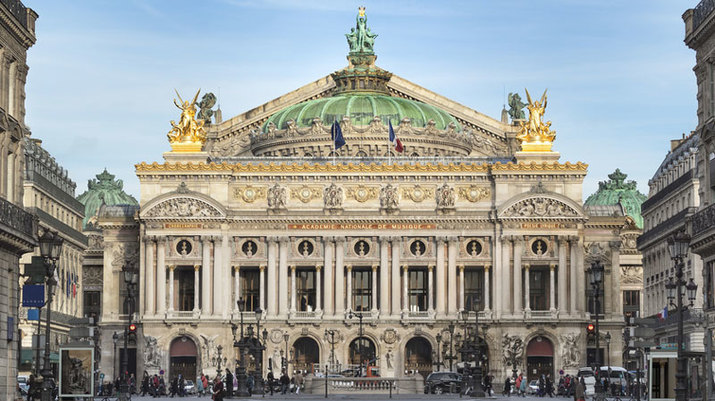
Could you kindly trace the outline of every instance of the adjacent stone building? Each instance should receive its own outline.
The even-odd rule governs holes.
[[[22,254],[31,251],[36,244],[36,226],[33,216],[22,209],[23,189],[24,138],[30,134],[24,122],[25,112],[25,85],[28,69],[26,58],[27,51],[35,42],[35,22],[37,14],[17,0],[0,1],[0,399],[11,400],[17,396],[16,384],[17,366],[20,355],[21,334],[18,328],[19,286],[19,259]]]
[[[39,222],[38,237],[48,230],[57,233],[63,240],[62,251],[57,263],[56,276],[57,285],[53,292],[50,340],[52,365],[58,365],[58,347],[68,342],[70,329],[77,318],[83,317],[81,284],[83,275],[83,254],[87,247],[87,238],[81,230],[85,207],[75,198],[76,183],[69,178],[68,172],[41,145],[41,140],[26,137],[24,149],[25,158],[23,175],[24,183],[24,205],[26,210],[36,216]],[[27,321],[29,307],[20,307],[20,329],[23,334],[20,371],[24,374],[39,370],[42,366],[41,358],[37,369],[37,352],[33,352],[32,335],[38,333],[37,320]],[[39,245],[30,253],[26,253],[21,259],[21,269],[24,274],[24,265],[32,262],[32,258],[40,256]],[[42,323],[39,335],[45,337],[46,308],[42,308]],[[23,282],[28,278],[24,276],[19,281]]]

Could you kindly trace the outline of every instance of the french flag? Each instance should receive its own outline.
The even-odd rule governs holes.
[[[665,306],[662,311],[661,310],[658,314],[658,318],[661,320],[663,320],[667,319],[668,315],[668,308],[669,307]]]
[[[400,140],[396,136],[393,128],[391,124],[391,121],[388,120],[389,130],[389,139],[392,143],[396,151],[396,152],[401,153],[404,149],[402,144]]]

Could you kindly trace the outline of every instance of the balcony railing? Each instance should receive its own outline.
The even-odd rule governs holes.
[[[702,233],[711,228],[715,227],[715,204],[711,204],[705,208],[695,213],[692,217],[692,226],[693,236],[697,236]]]
[[[35,237],[35,216],[27,212],[22,208],[10,202],[3,198],[0,198],[0,222],[5,225],[19,232],[28,237],[33,238]]]
[[[715,9],[715,0],[703,0],[695,7],[693,15],[693,30],[696,30],[699,26]]]
[[[10,12],[24,28],[27,28],[27,13],[26,8],[21,1],[17,0],[0,0],[0,1]]]

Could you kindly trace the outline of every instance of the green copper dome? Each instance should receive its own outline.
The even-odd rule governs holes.
[[[435,123],[435,128],[444,130],[453,122],[459,132],[461,127],[455,118],[443,110],[421,102],[377,93],[353,92],[347,92],[336,96],[306,101],[286,108],[274,114],[269,118],[264,126],[264,130],[271,122],[279,129],[286,129],[288,121],[293,120],[298,127],[310,127],[314,118],[321,118],[323,125],[330,125],[335,121],[341,121],[344,116],[348,116],[353,126],[368,126],[375,116],[379,117],[386,126],[390,120],[395,127],[404,118],[409,118],[414,127],[424,127],[432,119]]]
[[[632,218],[638,227],[642,229],[643,225],[643,219],[641,213],[641,205],[648,197],[637,190],[635,181],[631,181],[625,182],[627,175],[616,169],[614,173],[608,175],[609,180],[599,182],[599,189],[585,200],[584,206],[622,205],[626,215]]]
[[[100,174],[96,175],[97,179],[92,179],[88,181],[88,190],[78,196],[77,200],[81,202],[85,207],[85,217],[83,221],[83,229],[94,228],[87,224],[91,219],[95,218],[98,211],[102,204],[110,206],[123,204],[134,205],[138,205],[137,199],[123,191],[123,180],[114,180],[115,176],[109,173],[106,169]]]

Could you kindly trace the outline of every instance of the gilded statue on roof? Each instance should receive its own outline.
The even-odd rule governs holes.
[[[533,101],[527,89],[526,94],[528,103],[526,106],[529,112],[529,117],[527,122],[520,122],[520,130],[516,138],[522,141],[522,151],[550,152],[556,133],[550,129],[551,121],[544,123],[542,119],[547,103],[546,89],[539,101]]]
[[[179,99],[179,103],[174,98],[174,103],[181,111],[180,119],[178,125],[174,120],[170,121],[172,128],[167,135],[173,151],[178,152],[200,152],[206,138],[206,133],[204,127],[205,119],[196,120],[196,103],[200,90],[198,90],[192,101],[184,101],[177,91],[176,93]]]
[[[374,43],[375,39],[378,35],[371,32],[369,27],[367,27],[367,19],[365,13],[365,7],[360,7],[358,15],[356,18],[356,27],[351,29],[351,33],[345,34],[350,48],[350,53],[374,53]]]

